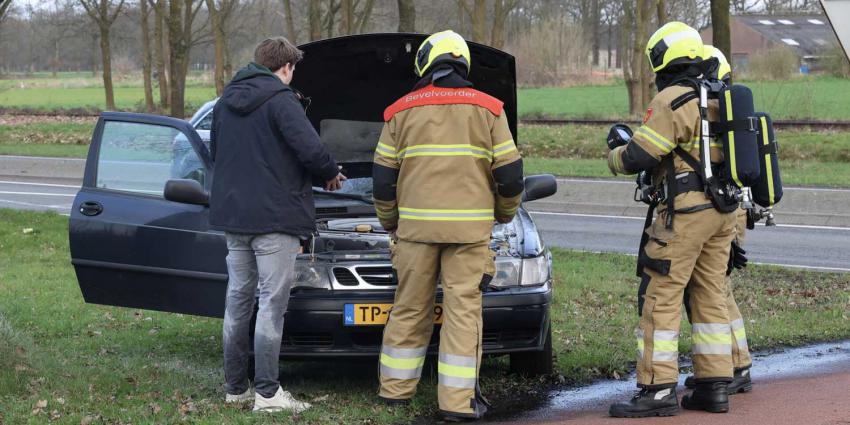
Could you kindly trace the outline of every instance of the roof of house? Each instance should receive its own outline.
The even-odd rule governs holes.
[[[815,14],[807,15],[738,15],[733,18],[753,29],[766,38],[791,48],[802,57],[819,56],[823,50],[837,45],[837,41],[832,28],[824,15]]]

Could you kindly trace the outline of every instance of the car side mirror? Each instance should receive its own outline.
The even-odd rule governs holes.
[[[524,191],[522,199],[523,202],[527,202],[542,199],[550,196],[556,193],[557,189],[557,182],[554,176],[550,174],[543,174],[541,175],[537,175],[529,176],[524,179]]]
[[[164,190],[164,197],[169,201],[206,206],[209,205],[209,194],[201,185],[198,181],[189,179],[173,179],[166,182]]]

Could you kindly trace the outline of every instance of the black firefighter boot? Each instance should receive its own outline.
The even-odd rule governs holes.
[[[750,374],[750,366],[735,369],[732,382],[728,384],[727,391],[730,396],[738,393],[746,393],[752,391],[752,387],[753,387]],[[694,376],[689,376],[685,381],[685,387],[693,390],[696,386],[696,381]]]
[[[675,384],[670,384],[673,386],[665,387],[642,388],[631,400],[623,402],[616,403],[610,406],[609,415],[613,417],[618,417],[635,418],[657,416],[674,416],[679,414],[679,406],[676,391]]]
[[[682,400],[682,407],[689,410],[701,410],[713,413],[725,413],[729,411],[729,402],[727,390],[728,383],[720,381],[701,382],[697,380],[695,390],[689,395],[685,395]]]

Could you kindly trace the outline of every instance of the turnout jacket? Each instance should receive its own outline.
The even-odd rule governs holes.
[[[510,222],[519,207],[523,187],[521,158],[509,129],[502,102],[482,92],[469,88],[446,88],[429,85],[406,95],[387,108],[384,114],[385,123],[374,156],[374,198],[378,218],[385,229],[395,231],[399,239],[416,242],[439,243],[475,243],[489,240],[494,220]]]
[[[673,85],[662,90],[652,99],[645,115],[643,125],[636,131],[628,144],[616,148],[609,152],[608,167],[613,174],[633,174],[643,170],[653,170],[653,183],[657,185],[665,183],[669,165],[667,161],[672,161],[676,176],[695,171],[674,150],[677,146],[699,161],[700,155],[700,133],[701,121],[699,109],[699,99],[692,96],[694,90],[691,86]],[[688,191],[675,196],[675,206],[677,211],[698,208],[711,204],[710,199],[702,191]],[[724,161],[723,147],[719,140],[712,138],[710,142],[710,156],[713,165]],[[708,109],[708,121],[718,121],[718,100],[709,100]]]

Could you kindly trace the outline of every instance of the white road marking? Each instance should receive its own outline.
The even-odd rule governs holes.
[[[51,184],[45,183],[23,182],[13,181],[0,181],[0,184],[19,185],[41,186],[48,187],[52,187],[71,188],[78,189],[82,187],[78,185]]]
[[[850,272],[850,268],[833,267],[819,266],[809,266],[801,265],[785,264],[771,263],[759,262],[755,262],[752,264],[765,265],[776,266],[786,268],[796,268],[810,270],[830,271],[845,272]]]
[[[10,200],[0,199],[0,203],[6,203],[10,204],[17,205],[32,207],[46,208],[55,209],[70,209],[72,205],[47,205],[18,201],[14,201]]]
[[[15,195],[21,195],[44,196],[50,196],[71,197],[75,197],[77,194],[55,193],[31,192],[27,192],[5,191],[0,191],[0,194]]]
[[[615,219],[641,220],[645,220],[645,217],[625,216],[602,215],[590,214],[567,213],[536,211],[529,211],[529,213],[537,215],[573,216],[574,217],[602,218]],[[791,228],[822,230],[827,230],[850,231],[850,227],[823,226],[815,225],[776,224],[776,227]],[[765,223],[756,223],[759,225],[764,227]]]
[[[27,156],[5,155],[0,155],[0,160],[7,158],[14,159],[21,159],[41,161],[43,160],[58,161],[80,161],[84,162],[87,160],[83,158],[76,158],[54,157],[49,157]]]

